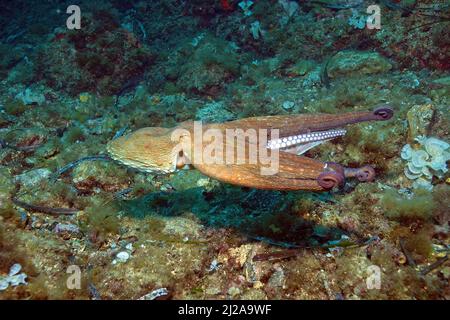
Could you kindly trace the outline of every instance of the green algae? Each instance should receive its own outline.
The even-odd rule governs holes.
[[[385,215],[390,218],[402,220],[414,219],[418,218],[419,219],[427,220],[431,218],[435,207],[432,194],[428,191],[419,189],[415,191],[415,194],[409,199],[399,195],[397,191],[393,190],[386,190],[382,198],[382,204],[385,211]]]
[[[112,203],[99,203],[87,207],[84,211],[86,219],[83,228],[88,232],[96,234],[96,237],[100,237],[104,238],[106,235],[111,233],[114,234],[119,232],[120,224],[118,216],[118,208],[116,204]]]

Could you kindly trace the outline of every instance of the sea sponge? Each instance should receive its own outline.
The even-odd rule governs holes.
[[[448,170],[446,162],[450,160],[450,145],[446,142],[432,137],[428,138],[424,136],[420,136],[415,139],[419,145],[415,148],[409,144],[406,144],[402,149],[401,154],[401,158],[408,161],[404,171],[405,174],[408,179],[415,180],[413,184],[413,188],[417,188],[421,187],[430,190],[433,188],[431,181],[434,175],[435,176],[441,179]]]

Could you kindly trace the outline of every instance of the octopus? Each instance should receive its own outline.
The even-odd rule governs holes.
[[[375,171],[369,164],[358,168],[350,168],[334,162],[325,162],[305,156],[305,152],[322,143],[346,135],[345,126],[367,121],[382,121],[390,119],[393,115],[393,111],[388,105],[380,105],[372,111],[358,111],[336,114],[306,114],[263,116],[253,117],[220,123],[199,124],[194,121],[184,122],[173,128],[153,127],[142,128],[112,140],[107,145],[107,150],[111,158],[125,165],[139,170],[156,174],[173,172],[186,167],[195,168],[205,175],[226,183],[251,188],[271,190],[297,190],[326,191],[343,186],[347,178],[355,178],[361,182],[374,181]],[[263,155],[277,161],[276,170],[268,174],[263,172],[268,166],[267,162],[258,159],[264,159]],[[204,151],[208,151],[215,161],[203,161]],[[230,132],[238,134],[228,139]],[[252,161],[251,157],[256,155],[257,161]],[[257,140],[250,133],[256,133]]]

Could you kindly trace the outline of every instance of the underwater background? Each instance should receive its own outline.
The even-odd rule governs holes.
[[[450,61],[450,6],[448,1],[380,0],[276,0],[56,1],[0,1],[0,299],[450,299],[449,226],[450,176],[448,172],[449,149]],[[387,104],[395,111],[391,121],[362,123],[349,127],[346,135],[307,151],[306,156],[357,168],[370,163],[377,173],[374,182],[359,183],[350,179],[342,189],[325,192],[261,190],[230,185],[201,174],[198,170],[181,170],[170,174],[144,173],[108,159],[106,144],[114,138],[144,127],[172,127],[190,119],[219,123],[253,116],[330,113],[371,110],[378,104]],[[80,28],[73,28],[72,11],[66,9],[77,4],[81,18]],[[380,21],[372,17],[378,9]]]

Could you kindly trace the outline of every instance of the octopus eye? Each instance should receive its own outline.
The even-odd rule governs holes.
[[[393,115],[394,112],[393,109],[386,105],[382,105],[374,110],[373,114],[378,118],[382,120],[386,120],[390,119]]]
[[[343,175],[334,171],[330,171],[332,172],[325,172],[321,173],[317,179],[318,184],[323,188],[327,190],[333,189],[335,187],[342,186],[344,182],[345,179]]]

